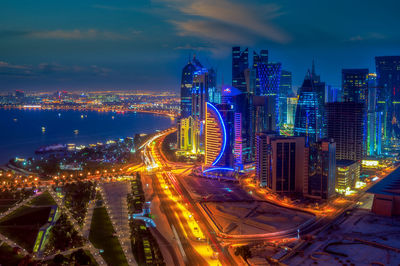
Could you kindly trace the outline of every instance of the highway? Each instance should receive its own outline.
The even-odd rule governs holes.
[[[166,135],[172,133],[176,129],[171,129],[160,133],[144,144],[143,155],[148,171],[157,170],[157,174],[152,174],[154,192],[160,197],[161,206],[171,226],[177,235],[177,240],[181,249],[182,256],[186,259],[187,263],[191,265],[222,265],[220,260],[224,255],[213,250],[219,249],[217,241],[208,236],[208,232],[204,230],[204,225],[198,219],[199,215],[194,214],[193,206],[183,193],[174,175],[169,171],[163,171],[164,167],[167,170],[171,168],[166,165],[165,159],[160,156],[159,149]],[[210,240],[211,244],[206,240]]]

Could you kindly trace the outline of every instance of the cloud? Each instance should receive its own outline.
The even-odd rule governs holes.
[[[210,38],[217,40],[221,40],[223,35],[228,40],[237,40],[236,36],[239,32],[256,37],[269,40],[278,43],[286,43],[290,41],[290,37],[284,32],[269,21],[283,14],[279,6],[272,4],[263,5],[262,8],[248,3],[244,4],[226,0],[221,0],[217,1],[213,0],[184,0],[165,0],[162,1],[167,7],[175,9],[181,13],[181,17],[189,17],[189,19],[177,21],[170,21],[178,28],[178,34],[182,36],[200,34],[199,37]],[[194,26],[200,26],[201,30],[195,28]],[[211,27],[218,26],[215,28]]]
[[[63,30],[41,31],[37,31],[28,33],[27,35],[32,38],[45,39],[53,39],[76,40],[82,40],[86,39],[89,40],[126,40],[130,38],[130,36],[123,34],[107,31],[100,31],[95,29],[83,30],[76,29],[74,30]]]
[[[63,65],[55,63],[41,63],[35,66],[29,65],[15,65],[4,61],[0,61],[0,75],[5,75],[20,76],[26,77],[27,76],[33,77],[46,76],[54,76],[85,74],[93,75],[98,76],[107,76],[112,70],[108,68],[95,65],[85,66],[81,66],[75,65],[71,66]]]
[[[235,43],[240,44],[248,44],[250,40],[243,37],[247,35],[236,30],[231,28],[227,25],[222,23],[212,21],[194,20],[189,20],[187,21],[170,21],[178,30],[178,36],[190,36],[199,37],[205,40],[221,42],[225,44]]]
[[[27,65],[17,65],[11,64],[7,62],[3,61],[0,61],[0,68],[18,69],[30,69],[31,67]]]
[[[361,35],[357,35],[352,37],[347,41],[354,42],[366,41],[373,40],[381,40],[386,39],[386,36],[382,34],[378,33],[367,33],[369,34]]]

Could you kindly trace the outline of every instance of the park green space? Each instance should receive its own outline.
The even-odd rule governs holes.
[[[99,207],[94,209],[89,237],[89,239],[94,246],[99,249],[104,250],[101,254],[108,265],[128,265],[127,261],[124,254],[117,237],[115,235],[115,231],[113,227],[110,219],[108,215],[105,207]]]

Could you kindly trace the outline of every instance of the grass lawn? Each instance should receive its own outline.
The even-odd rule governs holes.
[[[0,232],[24,248],[31,252],[39,229],[43,225],[47,222],[51,207],[39,207],[35,208],[23,206],[19,208],[10,214],[3,218],[0,222]]]
[[[40,195],[34,198],[29,204],[36,206],[49,205],[56,205],[56,203],[49,193],[47,192],[48,191],[44,192]]]
[[[89,251],[85,250],[84,249],[85,254],[90,257],[90,263],[87,265],[93,266],[97,266],[99,265],[93,257],[91,253]],[[50,260],[42,261],[48,266],[57,266],[61,265],[55,262],[54,263],[54,259]],[[68,263],[71,258],[71,257],[70,253],[69,255],[64,255],[65,261],[64,263]]]
[[[96,248],[105,250],[101,254],[108,265],[128,265],[127,261],[124,254],[117,237],[113,235],[114,231],[111,221],[104,206],[99,208],[95,208],[93,212],[93,216],[90,230],[89,239]]]
[[[3,265],[19,265],[20,262],[23,258],[23,256],[19,255],[14,253],[12,248],[6,244],[4,244],[0,246],[0,264]]]

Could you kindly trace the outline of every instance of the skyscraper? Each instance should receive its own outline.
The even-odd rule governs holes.
[[[337,102],[342,100],[342,90],[340,88],[329,85],[327,87],[327,102]]]
[[[260,64],[268,64],[268,50],[261,50],[260,53],[253,51],[253,68],[257,68]]]
[[[285,124],[287,124],[287,98],[293,94],[292,87],[292,73],[288,71],[282,69],[281,74],[279,89],[279,117],[280,127],[281,127]]]
[[[251,70],[252,72],[252,77],[254,80],[254,89],[251,91],[259,93],[260,89],[260,81],[259,74],[257,70],[259,66],[268,64],[268,50],[261,50],[259,54],[257,52],[253,51],[253,66]]]
[[[377,86],[378,90],[377,94],[378,100],[378,111],[383,112],[383,135],[386,145],[390,144],[391,137],[400,137],[400,129],[399,125],[400,113],[400,107],[398,103],[400,103],[400,56],[379,56],[375,58],[377,77]]]
[[[200,138],[200,121],[189,116],[190,117],[180,119],[180,133],[178,134],[180,139],[179,140],[179,147],[178,145],[179,150],[192,153],[192,154],[196,154],[199,152]]]
[[[192,61],[189,60],[188,64],[184,67],[182,71],[181,86],[181,117],[184,118],[190,116],[192,112],[192,99],[191,95],[193,82],[193,76],[195,71],[202,67],[201,63],[194,57],[193,57]]]
[[[222,116],[220,112],[217,107],[212,104],[208,102],[205,105],[205,117],[206,115],[205,124],[205,166],[214,166],[219,165],[221,158],[223,157],[228,144],[228,134],[226,126]]]
[[[287,100],[287,117],[286,122],[289,127],[294,127],[295,121],[295,117],[298,100],[298,98],[296,97],[288,97]]]
[[[361,161],[365,154],[365,145],[363,145],[364,115],[364,103],[344,102],[326,103],[327,119],[327,137],[334,140],[336,143],[336,157],[338,160],[347,159],[345,160]]]
[[[249,68],[248,52],[248,48],[244,49],[246,50],[241,51],[240,47],[232,47],[232,86],[233,86],[239,89],[240,91],[245,92],[247,91],[247,88],[245,76],[245,70]]]
[[[243,93],[239,90],[231,86],[223,86],[222,91],[222,103],[231,105],[234,111],[234,129],[235,131],[234,144],[235,166],[240,169],[242,169],[244,165],[248,163],[253,162],[253,152],[252,148],[253,146],[251,141],[255,139],[252,136],[252,113],[252,96],[248,93]]]
[[[193,80],[193,84],[191,92],[191,97],[192,101],[191,105],[192,109],[191,113],[192,117],[201,120],[205,120],[205,104],[209,99],[209,94],[208,94],[210,86],[209,85],[210,80],[209,75],[209,71],[205,68],[194,71]]]
[[[309,149],[309,163],[308,180],[304,187],[304,194],[308,197],[320,199],[328,199],[334,195],[335,191],[336,160],[335,154],[336,152],[336,146],[335,142],[331,139],[326,139],[313,143],[311,143]]]
[[[275,117],[275,121],[272,122],[276,125],[272,126],[278,130],[279,130],[279,90],[281,71],[281,63],[271,63],[267,64],[262,64],[257,67],[257,71],[259,79],[260,85],[260,92],[255,94],[258,96],[265,96],[269,98],[268,103],[270,107],[268,109],[272,111],[266,115],[269,117]],[[273,101],[275,105],[273,109],[271,109]]]
[[[377,155],[381,155],[382,139],[382,122],[383,112],[377,110],[377,95],[376,74],[371,72],[368,76],[368,86],[367,109],[367,122],[365,126],[367,130],[367,138],[366,142],[367,150],[367,155],[372,156]]]
[[[350,190],[355,187],[356,183],[359,179],[360,175],[360,163],[355,161],[349,160],[337,160],[336,165],[337,168],[336,173],[336,186],[335,184],[336,190],[340,193],[346,193],[344,192]]]
[[[359,103],[366,103],[367,99],[368,88],[368,84],[367,77],[368,79],[369,69],[342,69],[342,83],[343,97],[344,101],[347,101]]]
[[[258,182],[261,187],[267,187],[278,193],[302,193],[304,180],[307,175],[307,161],[305,155],[305,145],[303,137],[288,137],[272,134],[274,133],[260,133],[256,135],[256,177]]]
[[[318,95],[314,87],[314,83],[310,74],[310,71],[306,76],[302,86],[299,90],[299,97],[297,105],[295,120],[294,133],[295,136],[304,136],[307,148],[311,143],[315,142],[322,137],[321,112],[321,107],[318,100]]]

